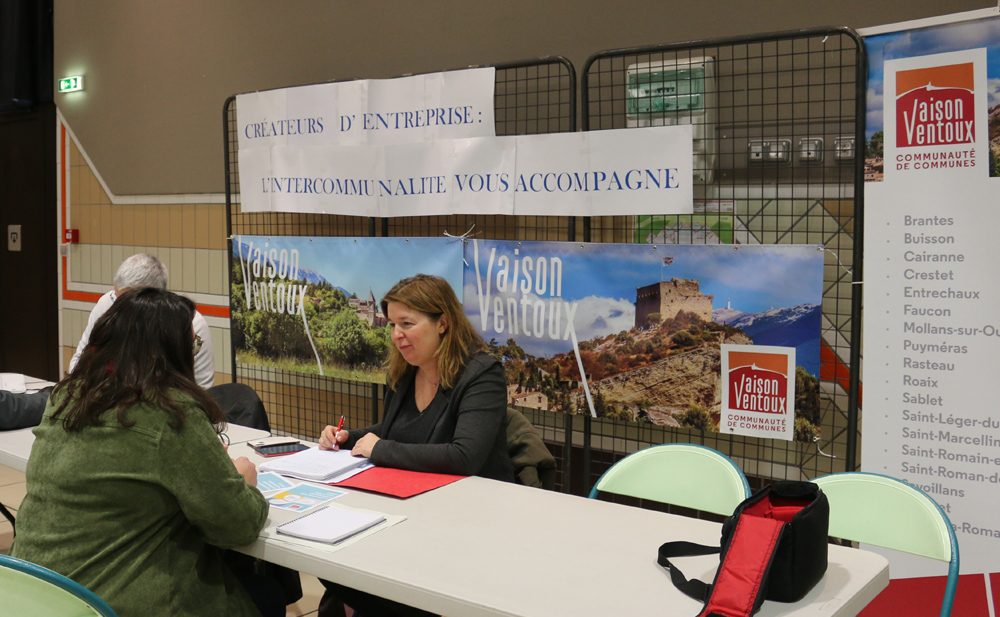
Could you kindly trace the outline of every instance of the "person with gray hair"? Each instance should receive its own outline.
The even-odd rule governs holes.
[[[139,253],[127,258],[119,267],[114,277],[114,289],[106,293],[100,298],[89,316],[87,325],[69,365],[69,372],[73,371],[77,363],[89,344],[90,335],[95,323],[111,306],[119,295],[132,288],[148,287],[166,289],[168,280],[168,271],[165,265],[153,255]],[[213,386],[215,371],[214,353],[210,331],[206,321],[196,310],[192,323],[195,335],[195,379],[199,386],[206,389]]]
[[[152,255],[141,253],[132,256],[123,261],[116,273],[113,280],[115,289],[119,295],[127,289],[138,287],[150,287],[160,289],[167,289],[168,273],[165,265]]]

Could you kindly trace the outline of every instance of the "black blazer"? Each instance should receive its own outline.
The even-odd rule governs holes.
[[[418,471],[478,476],[512,482],[514,478],[512,465],[507,450],[505,429],[506,409],[506,379],[501,363],[484,352],[477,352],[469,358],[453,387],[439,392],[446,400],[444,405],[437,406],[437,412],[431,411],[435,406],[428,407],[423,413],[437,413],[437,417],[420,443],[403,443],[384,439],[399,413],[404,393],[408,391],[416,373],[411,371],[401,379],[395,389],[389,389],[385,397],[382,422],[369,427],[349,431],[350,436],[344,447],[352,447],[359,438],[368,433],[374,433],[380,437],[373,450],[370,460],[377,465]]]

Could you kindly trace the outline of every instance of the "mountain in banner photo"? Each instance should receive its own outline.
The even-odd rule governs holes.
[[[733,320],[739,317],[748,314],[736,309],[733,309],[727,306],[728,307],[714,309],[712,312],[712,321],[722,324],[730,323]]]
[[[315,285],[330,284],[323,276],[312,270],[299,266],[297,269],[298,275],[295,279],[301,282]],[[244,243],[232,242],[232,254],[234,262],[238,264],[240,260],[241,253],[245,263],[250,249],[249,245]],[[279,257],[273,261],[278,269],[286,269],[293,264],[284,264]],[[339,289],[348,297],[352,296],[351,292],[339,287],[333,286],[334,288]]]
[[[751,338],[755,344],[762,345],[792,347],[796,349],[796,362],[814,377],[819,375],[819,361],[820,341],[816,335],[820,330],[822,321],[821,306],[817,304],[803,304],[793,307],[773,308],[764,312],[756,313],[744,313],[731,309],[717,309],[713,311],[713,321],[732,326],[741,330]]]

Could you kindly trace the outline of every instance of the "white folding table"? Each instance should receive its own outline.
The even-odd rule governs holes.
[[[679,592],[670,582],[669,574],[656,563],[657,547],[665,541],[684,540],[707,544],[719,543],[720,524],[480,478],[470,477],[406,500],[353,490],[333,503],[406,516],[406,520],[334,552],[263,538],[242,551],[297,570],[451,617],[509,616],[576,617],[618,615],[696,616],[702,605]],[[834,617],[855,615],[889,584],[888,561],[872,552],[830,545],[829,571],[803,601],[792,604],[765,602],[759,617],[816,615]],[[711,581],[719,556],[689,558],[683,562],[686,574]],[[230,449],[231,456],[246,455],[258,463],[263,461],[246,446]],[[289,514],[272,510],[270,525],[289,519]]]

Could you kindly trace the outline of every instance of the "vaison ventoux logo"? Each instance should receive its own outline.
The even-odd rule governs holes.
[[[974,79],[974,63],[966,63],[907,70],[896,72],[896,144],[899,148],[964,144],[974,143],[975,128]]]
[[[730,433],[789,440],[794,439],[795,347],[752,346],[721,344],[723,385],[722,396],[722,411],[720,415],[720,431]]]
[[[730,358],[730,369],[728,380],[730,408],[734,410],[779,414],[787,414],[786,406],[788,391],[788,375],[784,370],[788,360],[782,355],[774,358],[772,354],[740,354],[755,357],[742,359],[745,363],[749,359],[749,364],[732,368],[733,358]],[[758,367],[758,361],[765,365]]]

